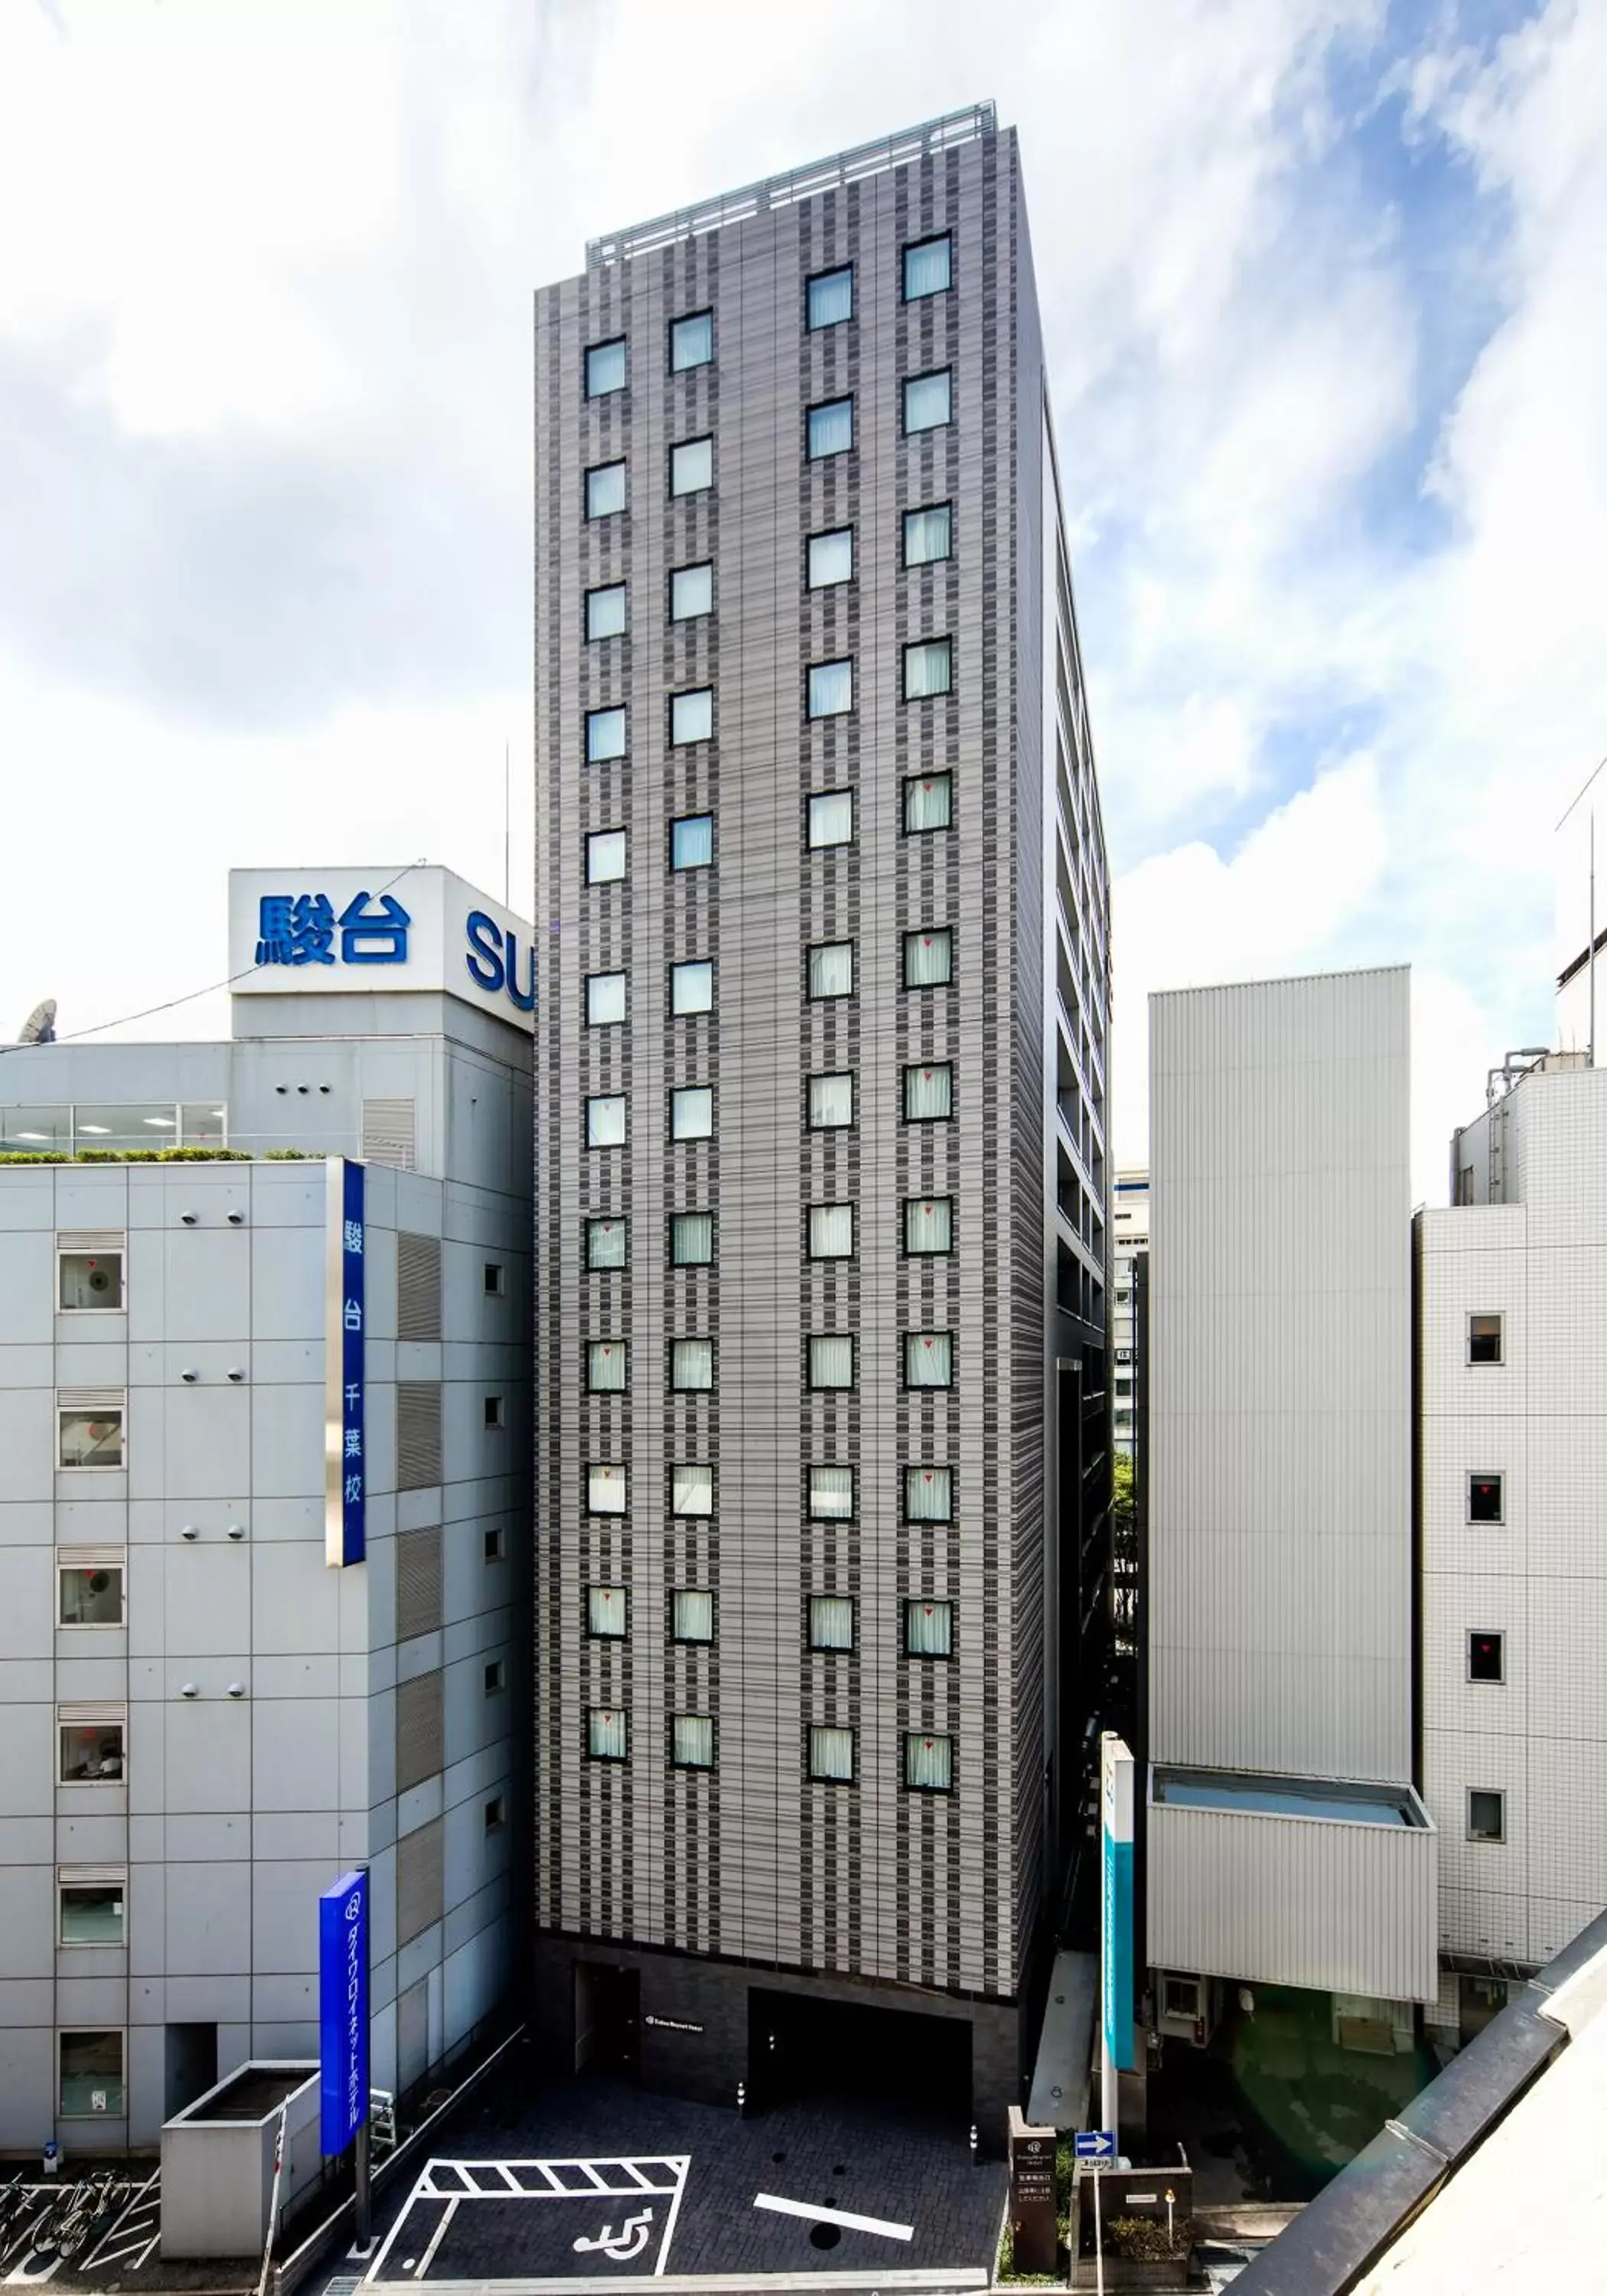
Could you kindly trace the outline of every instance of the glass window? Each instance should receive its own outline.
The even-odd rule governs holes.
[[[59,1604],[57,1623],[65,1628],[120,1627],[124,1622],[124,1567],[119,1563],[99,1563],[85,1565],[63,1564],[58,1570]]]
[[[952,1789],[952,1740],[948,1735],[911,1732],[905,1736],[905,1784],[910,1791],[947,1793]]]
[[[125,1465],[124,1409],[121,1405],[92,1410],[62,1407],[59,1412],[59,1464],[63,1470],[121,1468]]]
[[[628,1591],[622,1586],[592,1586],[586,1589],[586,1630],[589,1636],[599,1639],[624,1639],[627,1637],[629,1619]]]
[[[488,1297],[505,1297],[505,1270],[501,1263],[482,1263],[482,1295]]]
[[[621,972],[588,976],[586,984],[586,1013],[588,1027],[616,1025],[624,1021],[627,1015],[626,975]]]
[[[951,284],[952,242],[947,234],[907,245],[903,253],[903,299],[912,300],[946,291]]]
[[[855,1640],[855,1603],[851,1595],[817,1595],[809,1596],[808,1617],[808,1647],[814,1651],[852,1651]]]
[[[1499,1844],[1505,1841],[1505,1794],[1503,1791],[1470,1789],[1468,1792],[1467,1832],[1469,1840],[1477,1842]]]
[[[1499,1473],[1472,1473],[1468,1479],[1468,1519],[1470,1522],[1499,1525],[1504,1522],[1504,1476]]]
[[[494,1563],[505,1559],[506,1552],[505,1530],[500,1527],[485,1531],[482,1539],[482,1556],[485,1563]]]
[[[943,1255],[952,1250],[952,1199],[943,1198],[906,1200],[905,1206],[905,1250],[910,1256]]]
[[[952,776],[947,774],[908,777],[904,783],[904,830],[910,834],[948,828],[952,821]]]
[[[854,1513],[854,1469],[847,1466],[811,1465],[808,1469],[808,1513],[811,1520],[851,1520]]]
[[[604,1149],[623,1144],[627,1136],[627,1101],[623,1095],[593,1095],[586,1101],[586,1145],[592,1149]]]
[[[590,1271],[603,1271],[626,1267],[628,1263],[628,1221],[621,1218],[594,1218],[586,1221],[586,1264]]]
[[[715,1638],[715,1610],[713,1592],[704,1589],[681,1588],[671,1591],[671,1636],[674,1642],[700,1644],[712,1644]]]
[[[948,1601],[921,1597],[906,1600],[905,1606],[905,1648],[906,1655],[922,1657],[947,1657],[952,1654],[952,1603]]]
[[[676,1141],[700,1140],[712,1137],[714,1131],[714,1095],[710,1086],[673,1088],[670,1096],[670,1137]]]
[[[715,1766],[715,1735],[713,1718],[679,1714],[671,1718],[671,1764],[677,1768],[712,1769]]]
[[[838,586],[851,581],[854,571],[852,528],[846,528],[811,537],[808,545],[808,586],[812,589]]]
[[[675,620],[693,619],[710,614],[713,604],[713,562],[701,562],[672,571],[670,577],[670,619]]]
[[[586,636],[588,642],[595,642],[624,632],[627,627],[627,585],[622,583],[589,590],[586,599]]]
[[[586,839],[586,869],[587,884],[595,884],[624,881],[627,872],[627,832],[622,828],[591,832]]]
[[[1504,1636],[1500,1631],[1475,1630],[1469,1633],[1467,1638],[1467,1669],[1469,1681],[1501,1685],[1504,1681]]]
[[[947,560],[952,555],[952,505],[945,504],[906,512],[903,521],[903,560],[906,568]]]
[[[670,495],[678,497],[709,489],[713,482],[713,443],[711,436],[705,436],[672,447],[670,459]]]
[[[63,1251],[58,1257],[58,1305],[63,1313],[102,1312],[120,1309],[124,1304],[123,1277],[124,1256],[120,1249],[89,1253]]]
[[[851,396],[823,404],[808,410],[807,425],[808,459],[823,459],[851,450],[854,443],[854,403]]]
[[[808,718],[812,720],[849,713],[853,708],[853,664],[850,659],[810,666],[808,674]]]
[[[951,374],[947,369],[908,379],[903,387],[904,434],[910,435],[947,424],[951,420]]]
[[[903,657],[903,693],[905,701],[935,697],[948,693],[952,687],[952,644],[947,637],[906,645]]]
[[[853,843],[854,834],[854,798],[851,791],[834,791],[810,796],[807,804],[807,840],[809,849],[823,849]]]
[[[903,941],[903,982],[906,988],[950,984],[952,978],[952,938],[949,929],[934,927],[905,934]]]
[[[715,1215],[710,1211],[690,1211],[672,1215],[669,1223],[669,1243],[670,1265],[676,1267],[711,1265],[715,1256]]]
[[[854,946],[850,941],[813,946],[808,953],[808,992],[810,1001],[825,1001],[852,996],[854,989]]]
[[[852,1783],[855,1775],[855,1732],[850,1728],[811,1725],[808,1735],[809,1777],[812,1781]]]
[[[15,1152],[43,1149],[69,1155],[73,1147],[71,1110],[67,1104],[51,1107],[11,1106],[0,1108],[0,1150]]]
[[[713,362],[714,354],[713,313],[710,309],[683,316],[672,323],[669,334],[669,363],[671,373],[682,373]]]
[[[813,331],[849,319],[853,315],[853,272],[851,265],[817,275],[807,283],[807,330]]]
[[[625,389],[627,380],[627,349],[625,338],[618,338],[588,348],[586,353],[585,379],[586,398],[590,399],[611,394]]]
[[[854,1119],[854,1077],[850,1071],[811,1077],[808,1080],[808,1103],[809,1130],[840,1128],[852,1125]]]
[[[808,1386],[813,1390],[849,1390],[855,1385],[855,1343],[851,1334],[810,1335],[807,1344]]]
[[[121,1881],[77,1883],[62,1882],[59,1891],[59,1942],[64,1947],[84,1946],[119,1948],[126,1944],[126,1883]]]
[[[810,1260],[850,1258],[854,1251],[854,1206],[850,1203],[810,1206],[808,1219],[808,1251]]]
[[[627,1512],[628,1489],[627,1470],[622,1464],[594,1464],[587,1467],[587,1512],[594,1515],[623,1515]]]
[[[952,1519],[952,1496],[951,1470],[939,1466],[919,1466],[906,1469],[904,1476],[905,1519],[907,1522],[949,1522]]]
[[[712,1011],[714,1006],[714,967],[711,961],[702,960],[675,964],[670,967],[670,1010],[673,1016],[693,1015]]]
[[[183,1144],[217,1146],[226,1144],[227,1112],[226,1108],[186,1104],[181,1108],[181,1138]]]
[[[673,1465],[671,1472],[671,1510],[676,1517],[709,1517],[714,1510],[714,1468],[709,1463],[680,1463]]]
[[[594,520],[624,512],[627,501],[627,466],[623,459],[587,470],[586,476],[586,517]]]
[[[909,1388],[949,1388],[952,1384],[952,1334],[947,1332],[906,1332],[904,1341],[904,1384]]]
[[[906,1122],[945,1120],[952,1116],[953,1070],[950,1063],[936,1063],[906,1067],[904,1072],[904,1115]]]
[[[496,1695],[504,1692],[506,1686],[506,1675],[505,1661],[499,1659],[484,1665],[482,1671],[483,1695],[488,1697]]]
[[[628,1347],[627,1342],[617,1338],[589,1341],[587,1356],[587,1389],[592,1393],[624,1392],[628,1385]]]
[[[176,1144],[178,1137],[178,1116],[174,1103],[127,1106],[77,1106],[73,1112],[74,1146],[80,1153],[89,1149],[110,1152],[158,1148]]]
[[[712,1391],[715,1386],[716,1351],[713,1339],[701,1337],[675,1339],[670,1344],[669,1367],[671,1390],[679,1392]]]
[[[674,695],[670,698],[670,739],[672,745],[685,745],[710,739],[713,732],[713,693],[711,688],[701,688]]]
[[[670,824],[670,867],[673,872],[709,866],[713,865],[715,832],[713,816],[706,814],[678,818]]]
[[[504,1798],[499,1795],[490,1799],[483,1805],[483,1830],[488,1836],[502,1832],[505,1824],[506,1813]]]
[[[592,1760],[622,1762],[628,1760],[629,1744],[628,1718],[624,1710],[593,1708],[587,1711],[586,1730],[586,1754]]]
[[[121,2118],[126,2112],[123,2033],[116,2030],[62,2031],[59,2037],[59,2110],[62,2118]]]
[[[61,1722],[59,1726],[60,1751],[60,1778],[61,1783],[117,1784],[125,1776],[125,1724],[120,1720],[86,1723]]]
[[[1500,1365],[1503,1361],[1503,1317],[1497,1314],[1473,1314],[1468,1317],[1468,1361],[1470,1365]]]
[[[627,750],[627,712],[624,707],[617,706],[588,711],[586,721],[586,756],[588,762],[601,762],[623,758]]]

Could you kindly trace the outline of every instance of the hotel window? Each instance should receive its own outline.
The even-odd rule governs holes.
[[[670,868],[673,873],[712,866],[714,857],[715,828],[713,815],[705,814],[677,818],[670,823]]]
[[[1469,1789],[1467,1799],[1467,1837],[1471,1841],[1495,1844],[1505,1843],[1505,1792],[1495,1790]]]
[[[708,1086],[673,1088],[669,1095],[670,1138],[677,1142],[702,1140],[712,1137],[714,1131],[714,1097],[712,1088]]]
[[[120,1715],[109,1718],[70,1718],[70,1710],[58,1710],[59,1783],[65,1784],[118,1784],[125,1778],[126,1723]]]
[[[808,542],[807,584],[810,590],[846,584],[853,578],[853,529],[846,528],[811,537]]]
[[[684,746],[711,739],[713,731],[713,691],[706,687],[673,695],[670,699],[670,742],[672,746]]]
[[[1500,1685],[1504,1683],[1504,1635],[1500,1632],[1473,1630],[1467,1635],[1467,1676],[1471,1682]]]
[[[622,583],[590,590],[586,596],[586,636],[588,642],[596,642],[624,632],[627,627],[627,586]]]
[[[125,1622],[125,1566],[121,1561],[65,1562],[58,1564],[58,1624],[64,1628],[120,1628]]]
[[[622,1464],[588,1464],[586,1472],[587,1513],[596,1516],[623,1516],[627,1510],[628,1472]]]
[[[711,488],[713,482],[713,438],[708,435],[671,447],[669,494],[674,497],[680,497]]]
[[[809,1519],[819,1521],[851,1521],[854,1513],[854,1469],[847,1466],[811,1465],[808,1471],[808,1504]]]
[[[58,1308],[63,1313],[112,1312],[124,1307],[124,1254],[120,1246],[93,1251],[61,1250],[58,1255]]]
[[[906,512],[903,520],[903,559],[906,569],[947,560],[952,555],[952,506],[947,503]]]
[[[670,1010],[672,1016],[685,1016],[711,1012],[714,1007],[714,967],[711,961],[699,960],[673,964],[669,971]]]
[[[612,706],[586,712],[586,756],[588,763],[610,761],[624,758],[627,750],[627,712],[623,706]]]
[[[700,618],[711,613],[713,603],[713,562],[701,562],[672,570],[670,577],[670,619],[676,621]]]
[[[589,400],[624,390],[627,381],[627,349],[625,338],[618,338],[588,348],[586,353],[586,396]]]
[[[623,1640],[627,1638],[629,1628],[629,1591],[622,1586],[597,1585],[586,1589],[586,1634],[592,1639]]]
[[[948,1119],[952,1115],[953,1071],[951,1063],[933,1063],[904,1069],[904,1117],[906,1121],[914,1122]]]
[[[601,1272],[625,1268],[628,1263],[628,1221],[621,1218],[594,1218],[586,1221],[586,1264],[589,1271]]]
[[[952,1739],[947,1735],[916,1732],[905,1734],[905,1786],[911,1791],[947,1794],[952,1788]]]
[[[59,2036],[59,2112],[61,2118],[87,2119],[100,2118],[120,2119],[127,2112],[124,2066],[124,2035],[118,2030],[62,2031]]]
[[[807,282],[807,331],[814,331],[848,320],[853,316],[853,272],[851,265],[815,275]]]
[[[712,1265],[715,1256],[715,1215],[710,1211],[688,1211],[671,1215],[668,1230],[669,1259],[672,1267],[689,1267]]]
[[[818,1652],[851,1652],[855,1645],[855,1602],[851,1596],[836,1595],[813,1595],[808,1600],[808,1648]]]
[[[589,521],[623,512],[627,503],[627,464],[621,460],[589,469],[586,474],[585,487],[586,517]]]
[[[628,1388],[628,1344],[620,1338],[589,1341],[587,1354],[587,1390],[594,1394],[623,1392]]]
[[[807,1365],[808,1385],[812,1391],[850,1390],[855,1386],[855,1342],[851,1334],[810,1335],[807,1342]]]
[[[669,1351],[669,1384],[673,1392],[701,1392],[713,1390],[716,1383],[716,1350],[714,1340],[705,1337],[673,1339]]]
[[[852,1729],[828,1726],[811,1726],[808,1734],[808,1766],[810,1781],[824,1783],[853,1783],[855,1775],[856,1734]]]
[[[904,1385],[910,1389],[926,1388],[947,1389],[953,1385],[952,1333],[946,1332],[907,1332],[904,1337]]]
[[[854,443],[854,403],[852,398],[842,398],[809,409],[807,420],[808,460],[824,459],[850,450]]]
[[[586,1100],[586,1143],[588,1149],[602,1150],[624,1144],[627,1135],[627,1103],[624,1095],[594,1095]]]
[[[671,1763],[676,1768],[712,1769],[715,1766],[715,1728],[712,1717],[676,1715],[671,1718]]]
[[[947,985],[952,981],[952,939],[949,929],[934,927],[906,934],[903,939],[903,983],[906,988]]]
[[[60,1882],[58,1893],[58,1941],[63,1947],[119,1948],[127,1944],[126,1902],[126,1880],[119,1878]]]
[[[850,790],[812,794],[807,803],[807,842],[809,849],[816,850],[852,844],[854,838],[854,795]]]
[[[588,885],[625,881],[627,870],[627,832],[621,828],[591,832],[586,839],[586,873]]]
[[[854,1121],[854,1077],[850,1071],[810,1077],[808,1080],[808,1128],[810,1131],[851,1127]]]
[[[808,1217],[808,1256],[811,1261],[852,1258],[854,1250],[854,1206],[850,1203],[810,1206]]]
[[[952,775],[945,774],[906,778],[903,785],[903,826],[906,834],[947,829],[952,824]]]
[[[1503,1317],[1498,1314],[1473,1314],[1468,1317],[1467,1360],[1470,1365],[1501,1365],[1503,1361]]]
[[[953,1606],[949,1601],[927,1598],[907,1598],[904,1607],[906,1654],[914,1657],[949,1657],[952,1653]]]
[[[811,722],[850,712],[853,707],[853,663],[846,659],[811,666],[808,670],[807,716]]]
[[[629,1743],[628,1718],[624,1710],[591,1708],[586,1714],[586,1755],[591,1760],[624,1763],[628,1759]]]
[[[906,1469],[904,1478],[904,1519],[908,1523],[930,1522],[947,1523],[953,1520],[951,1469],[942,1466],[918,1466]]]
[[[1501,1525],[1504,1521],[1504,1476],[1499,1473],[1472,1473],[1468,1478],[1467,1517],[1470,1523]]]
[[[903,299],[907,302],[944,291],[952,285],[952,242],[947,234],[907,245],[903,251]]]
[[[907,379],[903,391],[903,429],[906,436],[945,425],[951,420],[952,395],[950,371],[947,369]]]
[[[946,695],[952,690],[952,643],[949,637],[906,644],[903,656],[903,695],[906,701]]]
[[[127,1464],[125,1440],[125,1406],[121,1402],[89,1408],[61,1406],[58,1409],[58,1464],[63,1471],[121,1469]]]
[[[621,972],[587,976],[586,983],[586,1015],[587,1027],[594,1028],[623,1023],[627,1016],[626,975]]]
[[[671,373],[686,372],[711,363],[714,357],[713,314],[710,309],[685,316],[673,322],[669,332],[669,365]]]
[[[715,1639],[715,1607],[713,1592],[706,1589],[681,1588],[671,1592],[671,1638],[675,1643],[704,1645],[711,1644]]]
[[[952,1250],[953,1226],[953,1199],[944,1198],[906,1200],[904,1208],[905,1252],[909,1256],[947,1255]]]
[[[816,945],[808,951],[808,994],[809,1001],[828,1001],[850,996],[854,992],[854,944],[847,941]]]
[[[671,1513],[676,1517],[710,1517],[714,1511],[714,1468],[709,1463],[677,1463],[671,1467]]]

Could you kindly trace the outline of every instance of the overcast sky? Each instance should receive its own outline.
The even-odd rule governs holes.
[[[1506,1046],[1550,1037],[1557,816],[1607,740],[1607,0],[817,0],[802,13],[716,0],[0,0],[0,1039],[48,992],[70,1033],[201,988],[225,972],[224,873],[231,864],[439,860],[500,891],[504,742],[514,756],[514,907],[530,898],[529,290],[582,267],[586,237],[988,95],[1021,134],[1116,895],[1118,1155],[1144,1153],[1144,999],[1151,988],[1406,959],[1417,982],[1415,1192],[1443,1201],[1446,1134],[1482,1103],[1484,1070]],[[217,995],[121,1034],[225,1034]]]

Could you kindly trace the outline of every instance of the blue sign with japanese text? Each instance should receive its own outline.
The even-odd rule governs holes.
[[[259,966],[406,964],[408,954],[409,912],[389,892],[380,896],[376,904],[365,890],[356,894],[337,918],[331,900],[324,893],[276,893],[260,898],[255,963]]]
[[[365,1556],[365,1167],[348,1159],[343,1166],[340,1252],[341,1284],[341,1413],[340,1416],[341,1564],[361,1562]]]
[[[319,1899],[319,1978],[321,2100],[321,2151],[332,2158],[343,2152],[369,2114],[369,1876],[366,1870],[353,1870],[322,1893]]]

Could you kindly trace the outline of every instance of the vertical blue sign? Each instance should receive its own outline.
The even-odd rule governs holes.
[[[345,2152],[369,2112],[369,1876],[365,1870],[351,1871],[321,1894],[319,1904],[319,1972],[321,2097],[321,2151],[332,2158]]]
[[[1132,1756],[1119,1737],[1106,1732],[1102,1738],[1102,1979],[1103,2033],[1107,2062],[1120,2071],[1136,2068],[1133,2009],[1135,1988],[1134,1948],[1134,1767]]]
[[[365,1170],[360,1162],[332,1158],[328,1164],[326,1259],[325,1412],[325,1558],[332,1568],[363,1562],[365,1557],[366,1444],[365,1416]]]

